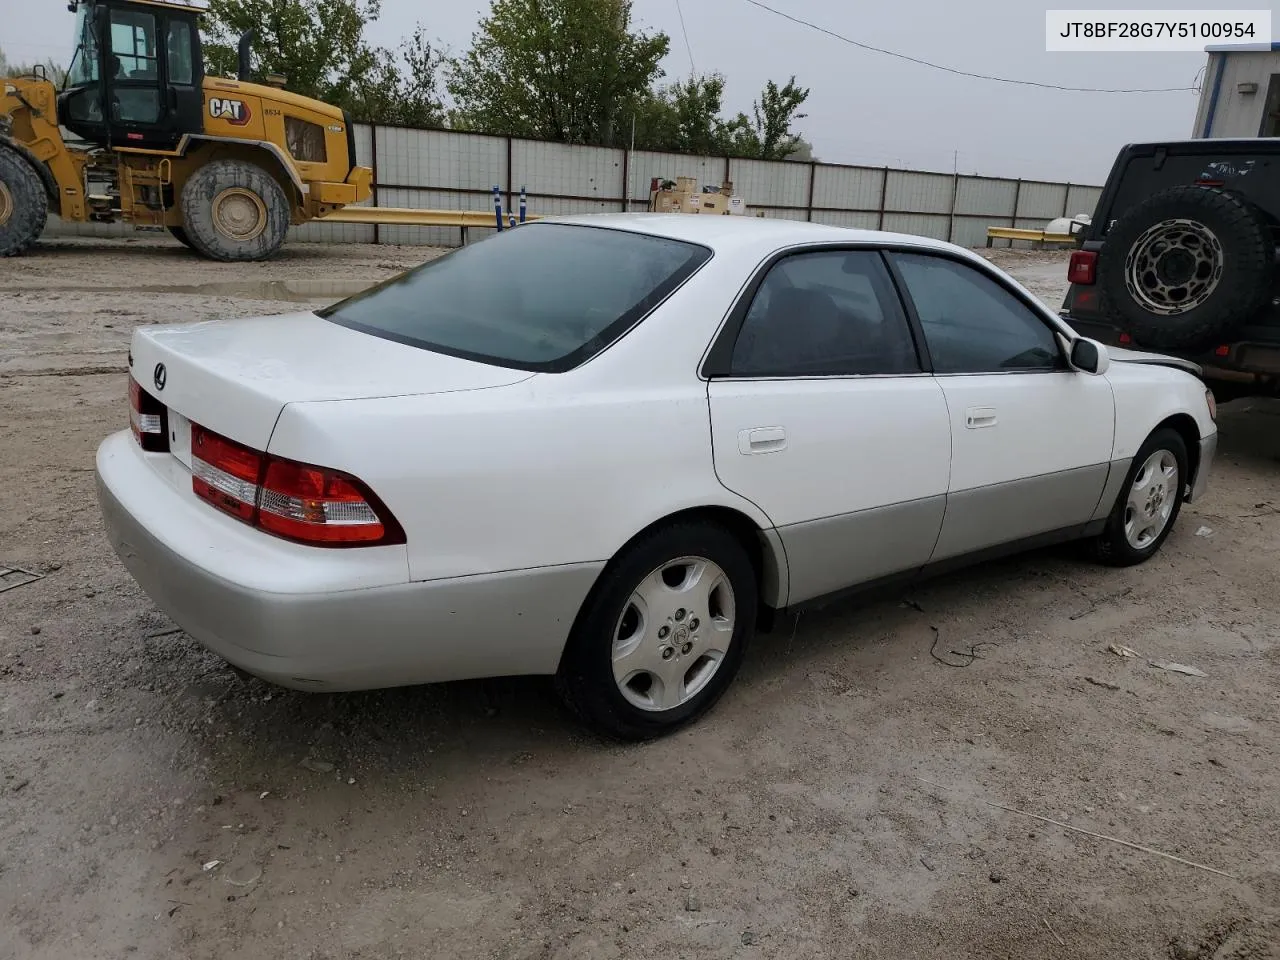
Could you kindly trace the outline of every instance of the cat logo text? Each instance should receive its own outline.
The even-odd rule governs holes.
[[[251,115],[249,107],[243,102],[239,100],[214,97],[209,99],[209,114],[214,119],[220,119],[234,125],[244,125],[249,122]]]

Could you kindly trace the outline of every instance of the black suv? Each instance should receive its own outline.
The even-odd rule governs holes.
[[[1126,146],[1118,155],[1091,220],[1069,262],[1069,289],[1060,315],[1080,334],[1110,345],[1162,352],[1196,362],[1221,401],[1247,396],[1280,396],[1280,273],[1277,269],[1277,226],[1280,222],[1280,140],[1276,139],[1208,139]]]

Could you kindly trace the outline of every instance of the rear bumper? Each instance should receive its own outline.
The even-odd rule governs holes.
[[[342,588],[342,563],[352,564],[351,583],[369,579],[358,550],[335,551],[289,544],[224,518],[167,482],[125,431],[104,441],[97,456],[97,489],[108,538],[124,565],[153,602],[198,642],[236,666],[281,686],[314,690],[356,690],[501,675],[554,673],[576,614],[601,569],[601,564],[582,564],[424,582],[400,582]],[[218,560],[238,551],[244,562],[229,568]]]
[[[1226,353],[1172,353],[1201,367],[1200,375],[1203,380],[1236,384],[1247,389],[1254,388],[1259,394],[1274,395],[1280,388],[1280,328],[1247,327],[1234,335],[1244,338],[1223,344]],[[1078,334],[1098,341],[1108,346],[1124,346],[1134,350],[1134,344],[1120,344],[1121,328],[1102,319],[1083,319],[1063,310],[1058,316]]]
[[[1218,446],[1218,434],[1216,432],[1200,439],[1198,464],[1187,499],[1188,502],[1199,500],[1207,489]]]

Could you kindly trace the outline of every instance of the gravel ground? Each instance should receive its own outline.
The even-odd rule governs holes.
[[[1223,408],[1221,454],[1211,494],[1188,509],[1161,554],[1144,567],[1116,572],[1084,564],[1069,549],[1036,553],[940,579],[914,591],[808,613],[758,642],[734,688],[703,723],[654,745],[603,745],[564,720],[542,680],[518,679],[352,695],[307,695],[240,680],[181,634],[137,590],[104,541],[92,487],[92,454],[100,438],[126,424],[123,366],[129,330],[137,324],[297,309],[299,299],[332,297],[432,256],[425,248],[292,246],[270,264],[212,265],[167,242],[62,242],[0,264],[0,563],[43,573],[43,579],[0,593],[0,958],[637,958],[1152,958],[1240,960],[1280,956],[1279,628],[1277,407],[1245,403]],[[1055,306],[1061,299],[1064,255],[989,253]],[[1205,678],[1158,670],[1147,659],[1194,664]],[[1079,831],[1102,834],[1212,868],[1220,874]],[[1113,643],[1141,651],[1135,659],[1107,652]]]

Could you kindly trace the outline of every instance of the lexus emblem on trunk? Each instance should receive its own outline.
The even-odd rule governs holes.
[[[162,391],[165,387],[167,379],[167,371],[164,363],[157,363],[154,369],[153,376],[153,381],[155,386],[158,391]]]

